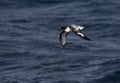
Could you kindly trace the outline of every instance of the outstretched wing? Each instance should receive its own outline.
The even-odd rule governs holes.
[[[67,40],[67,35],[68,33],[64,31],[61,33],[60,34],[60,42],[63,47],[65,47]]]
[[[80,32],[76,32],[78,33],[74,33],[76,34],[86,40],[87,40],[91,41],[92,40]]]

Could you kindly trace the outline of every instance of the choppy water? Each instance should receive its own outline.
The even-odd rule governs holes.
[[[94,0],[88,1],[90,0],[56,0],[0,0],[0,83],[120,83],[120,0]],[[84,33],[89,36],[92,40],[91,42],[83,40],[75,35],[71,33],[68,37],[68,42],[65,48],[61,47],[59,40],[60,27],[65,24],[72,24],[78,24],[86,27],[83,32]]]

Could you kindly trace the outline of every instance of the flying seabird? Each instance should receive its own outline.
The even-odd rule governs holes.
[[[67,35],[71,32],[72,32],[81,37],[84,39],[91,41],[91,39],[86,36],[82,33],[81,32],[82,29],[83,31],[84,27],[78,25],[72,24],[70,25],[66,25],[61,27],[62,31],[63,30],[60,34],[60,42],[63,47],[65,47],[67,40]]]

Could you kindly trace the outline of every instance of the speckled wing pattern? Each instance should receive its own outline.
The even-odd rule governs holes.
[[[67,40],[67,35],[68,33],[64,31],[60,34],[60,43],[61,43],[63,47],[65,47]]]
[[[76,34],[86,40],[87,40],[91,41],[92,40],[80,32],[73,32]]]

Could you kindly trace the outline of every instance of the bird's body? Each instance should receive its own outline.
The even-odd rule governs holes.
[[[73,31],[74,32],[79,31],[83,29],[84,29],[84,27],[77,25],[71,24],[73,25],[63,26],[62,25],[62,29],[66,32],[70,32]]]
[[[71,25],[66,25],[61,27],[62,31],[63,30],[61,34],[60,35],[60,41],[63,47],[65,47],[67,39],[67,35],[71,32],[73,32],[77,35],[85,39],[90,41],[90,39],[83,34],[81,32],[82,29],[83,31],[84,27],[77,25],[73,24]]]

